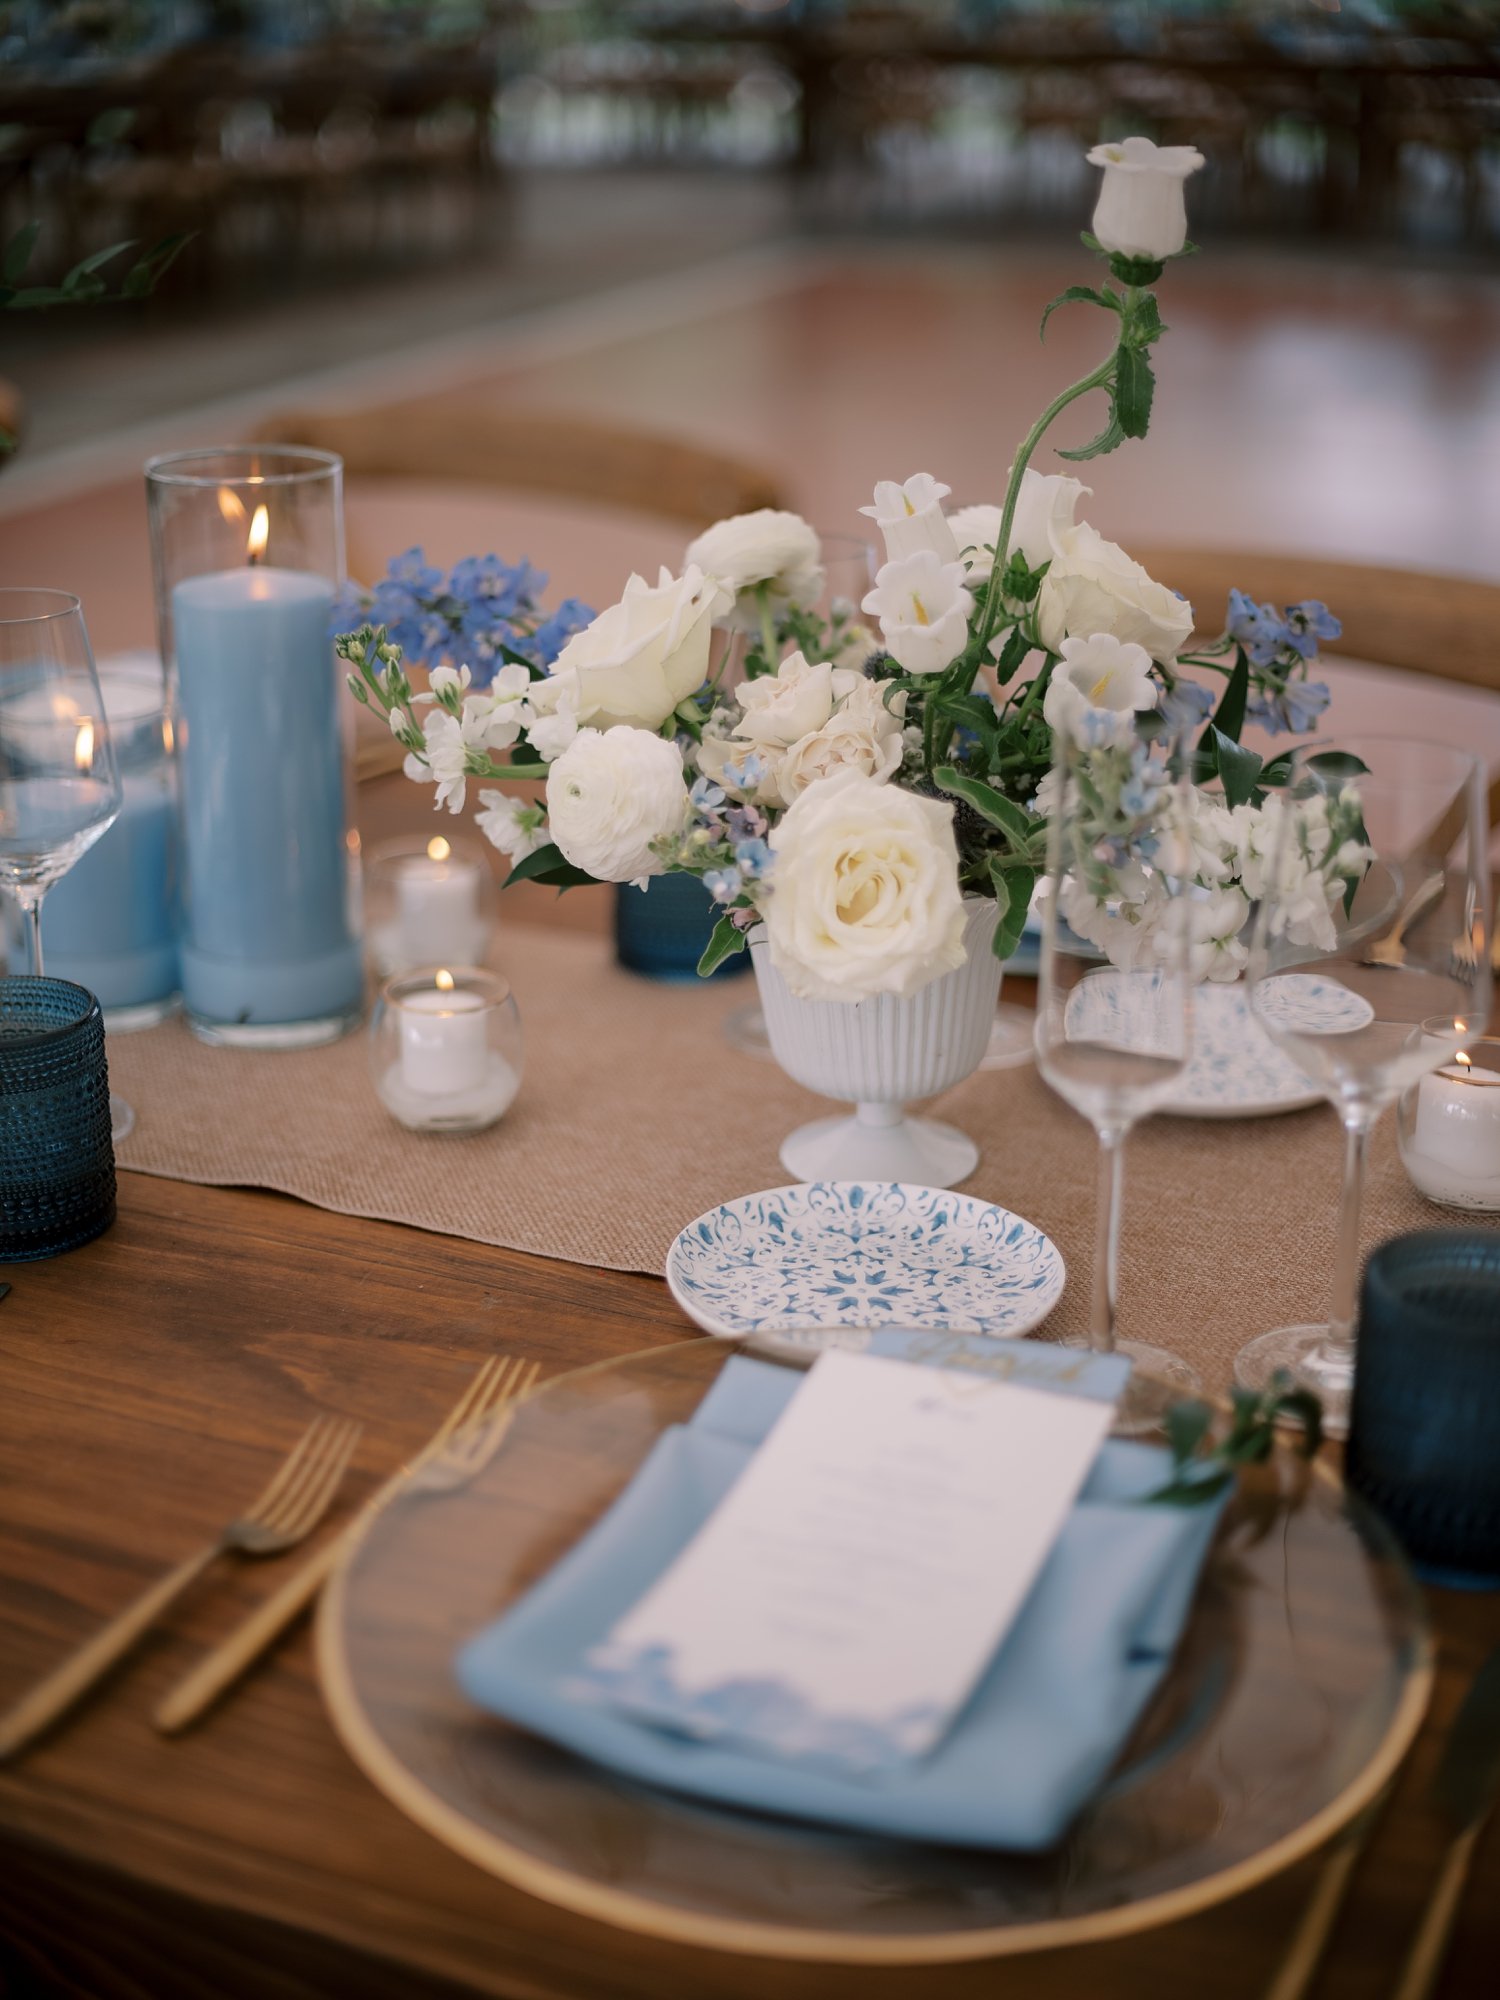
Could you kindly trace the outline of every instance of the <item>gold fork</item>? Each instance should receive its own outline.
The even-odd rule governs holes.
[[[230,1553],[251,1558],[274,1556],[294,1547],[317,1525],[333,1499],[361,1434],[357,1424],[321,1416],[309,1427],[258,1499],[208,1544],[168,1573],[27,1694],[0,1721],[0,1760],[14,1754],[73,1707],[134,1646],[158,1618],[218,1557]]]
[[[494,1355],[483,1364],[438,1429],[410,1467],[399,1467],[357,1517],[308,1559],[288,1581],[176,1685],[154,1713],[153,1722],[163,1733],[176,1733],[189,1726],[237,1682],[310,1603],[361,1532],[365,1521],[404,1477],[415,1476],[424,1484],[457,1484],[474,1473],[502,1440],[514,1404],[534,1386],[540,1364]]]

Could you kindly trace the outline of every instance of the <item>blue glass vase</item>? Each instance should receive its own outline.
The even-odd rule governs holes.
[[[651,878],[644,891],[624,883],[617,886],[615,928],[617,958],[624,967],[647,977],[671,983],[698,983],[697,965],[720,913],[698,876],[671,874]],[[749,970],[750,959],[747,951],[723,961],[710,977],[714,979],[737,976]]]
[[[115,1215],[116,1191],[103,1021],[98,999],[74,983],[48,976],[0,977],[0,1261],[27,1261],[48,1257],[90,1241],[110,1225]]]

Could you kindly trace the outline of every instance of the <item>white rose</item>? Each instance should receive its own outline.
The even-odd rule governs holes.
[[[768,838],[775,858],[764,910],[771,961],[799,998],[855,1001],[881,993],[905,996],[965,962],[964,916],[950,806],[850,771],[811,786],[796,799]]]
[[[936,553],[927,548],[898,561],[887,562],[877,573],[875,588],[863,599],[862,609],[878,618],[888,653],[909,673],[939,673],[957,658],[968,642],[968,620],[975,599],[965,586],[966,571],[961,561],[942,562]]]
[[[784,748],[829,721],[837,699],[848,694],[861,677],[852,670],[836,668],[827,662],[809,662],[801,651],[793,651],[780,664],[775,675],[762,675],[741,684],[735,696],[743,712],[733,734],[751,742]]]
[[[1160,147],[1140,136],[1096,146],[1086,158],[1105,172],[1092,222],[1092,232],[1105,251],[1156,262],[1175,255],[1185,247],[1187,227],[1184,194],[1184,180],[1205,164],[1203,156],[1192,147]]]
[[[1087,638],[1064,638],[1059,661],[1054,668],[1043,699],[1044,718],[1055,733],[1077,739],[1083,718],[1103,711],[1115,719],[1111,728],[1100,730],[1100,739],[1127,740],[1132,732],[1134,713],[1156,707],[1160,690],[1151,677],[1151,658],[1142,646],[1122,642],[1102,631]]]
[[[689,807],[679,746],[641,728],[617,727],[606,731],[583,728],[552,766],[546,782],[549,831],[566,859],[600,881],[633,881],[663,872],[663,864],[651,850],[651,842],[679,832]]]
[[[1053,532],[1051,567],[1043,580],[1037,602],[1037,626],[1042,642],[1051,652],[1061,652],[1063,639],[1107,632],[1121,640],[1143,646],[1153,659],[1170,664],[1194,628],[1191,604],[1156,582],[1118,546],[1106,540],[1087,522]]]
[[[754,631],[760,622],[756,587],[766,584],[772,610],[792,605],[808,609],[818,601],[824,586],[821,545],[816,530],[794,512],[762,509],[719,521],[694,540],[685,553],[685,563],[717,578],[739,602],[721,607],[720,623],[737,630]]]
[[[677,580],[663,567],[657,587],[632,574],[620,602],[604,611],[564,646],[549,678],[531,685],[528,701],[538,714],[553,712],[561,702],[570,702],[579,721],[607,728],[621,724],[657,729],[707,678],[713,619],[730,600],[722,585],[692,565]]]
[[[956,561],[960,550],[953,529],[943,515],[941,503],[952,491],[929,475],[921,472],[900,483],[885,480],[876,484],[874,504],[860,509],[862,514],[874,518],[882,533],[889,562],[898,562],[923,550],[931,550],[944,564]]]
[[[873,683],[861,682],[875,699],[850,697],[824,726],[806,735],[788,749],[777,766],[776,786],[783,799],[790,802],[811,785],[849,768],[884,783],[899,769],[905,749],[900,718],[883,707]]]
[[[781,750],[775,745],[758,746],[738,737],[705,733],[693,754],[699,772],[734,798],[757,806],[778,810],[785,804],[776,782]]]

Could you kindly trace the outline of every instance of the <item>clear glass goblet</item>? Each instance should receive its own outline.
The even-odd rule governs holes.
[[[1192,988],[1187,885],[1160,865],[1172,818],[1185,810],[1179,745],[1167,739],[1152,741],[1149,722],[1126,715],[1104,725],[1090,715],[1088,740],[1057,730],[1053,769],[1042,797],[1050,824],[1046,892],[1039,899],[1042,926],[1035,1045],[1038,1068],[1047,1084],[1093,1124],[1099,1143],[1099,1198],[1088,1336],[1074,1344],[1128,1355],[1136,1365],[1120,1407],[1121,1426],[1134,1431],[1155,1429],[1173,1402],[1200,1389],[1197,1375],[1182,1359],[1157,1346],[1117,1338],[1119,1245],[1122,1213],[1124,1141],[1133,1126],[1173,1094],[1191,1058]],[[1081,951],[1076,933],[1120,959],[1103,965]]]
[[[1488,936],[1487,810],[1483,768],[1475,757],[1449,746],[1403,738],[1357,737],[1295,751],[1266,854],[1247,971],[1249,1004],[1262,1028],[1329,1098],[1345,1127],[1345,1160],[1329,1318],[1318,1323],[1279,1328],[1256,1337],[1237,1356],[1236,1375],[1246,1387],[1261,1387],[1280,1368],[1323,1398],[1325,1428],[1337,1436],[1345,1429],[1353,1380],[1361,1205],[1370,1133],[1384,1110],[1425,1073],[1448,1063],[1488,1021],[1492,988]]]
[[[56,590],[0,588],[0,885],[12,892],[23,914],[33,975],[43,973],[40,913],[44,895],[112,825],[120,810],[122,795],[113,747],[79,599]],[[114,1136],[125,1137],[134,1122],[128,1105],[111,1098]]]

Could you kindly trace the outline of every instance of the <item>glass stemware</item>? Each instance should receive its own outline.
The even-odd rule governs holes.
[[[1126,714],[1101,736],[1098,724],[1080,741],[1063,728],[1056,732],[1053,769],[1041,799],[1049,819],[1048,871],[1040,904],[1042,930],[1035,1045],[1038,1067],[1046,1082],[1093,1125],[1099,1142],[1099,1199],[1088,1337],[1073,1344],[1127,1354],[1136,1365],[1121,1405],[1121,1424],[1130,1430],[1154,1429],[1171,1403],[1201,1386],[1189,1365],[1160,1347],[1117,1338],[1119,1244],[1122,1212],[1124,1140],[1134,1125],[1173,1093],[1191,1056],[1191,962],[1187,918],[1191,891],[1160,865],[1161,850],[1184,791],[1176,744],[1156,742]],[[1072,930],[1113,952],[1119,962],[1102,965],[1081,951]]]
[[[109,829],[120,811],[122,794],[111,737],[79,600],[56,590],[0,588],[0,885],[12,892],[23,914],[33,975],[43,974],[40,908],[48,889]],[[115,1137],[125,1136],[134,1120],[128,1106],[111,1099]]]
[[[1361,1206],[1369,1137],[1382,1112],[1425,1073],[1451,1061],[1488,1020],[1492,982],[1488,944],[1487,815],[1482,765],[1466,751],[1410,739],[1369,737],[1306,747],[1294,754],[1254,920],[1248,974],[1250,1006],[1261,1026],[1327,1096],[1345,1127],[1345,1161],[1329,1319],[1321,1323],[1279,1328],[1252,1340],[1237,1357],[1236,1374],[1244,1386],[1259,1387],[1280,1367],[1323,1397],[1326,1427],[1338,1434],[1346,1425],[1353,1374]]]

